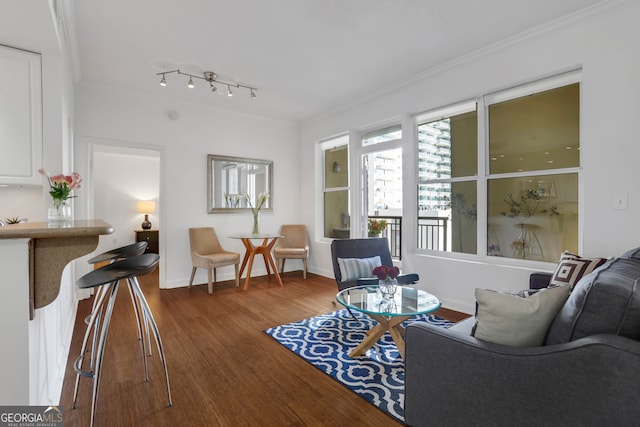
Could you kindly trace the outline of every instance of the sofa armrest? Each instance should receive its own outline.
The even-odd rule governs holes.
[[[553,275],[552,273],[538,272],[530,274],[530,278],[529,289],[540,289],[548,287],[550,281]]]
[[[444,425],[454,426],[479,425],[505,426],[578,425],[634,425],[640,418],[639,391],[640,375],[640,342],[616,335],[600,334],[563,344],[541,347],[508,347],[478,340],[473,337],[422,322],[415,322],[406,328],[405,381],[405,419],[407,424],[414,427]]]

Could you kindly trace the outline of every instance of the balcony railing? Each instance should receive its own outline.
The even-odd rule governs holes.
[[[418,219],[418,235],[417,248],[424,249],[447,251],[448,217],[419,216]],[[386,237],[389,241],[389,247],[392,258],[402,260],[401,242],[402,228],[402,216],[369,216],[370,219],[382,220],[386,220],[387,226],[382,233],[382,237]]]

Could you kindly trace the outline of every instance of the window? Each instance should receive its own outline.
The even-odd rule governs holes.
[[[479,121],[475,103],[460,104],[417,116],[418,150],[418,206],[417,245],[419,249],[475,254],[551,262],[556,261],[563,250],[578,251],[578,189],[580,161],[579,118],[580,91],[579,73],[574,72],[486,96],[477,102],[485,120]]]
[[[344,136],[325,141],[322,144],[324,172],[323,180],[324,184],[324,238],[349,238],[350,234],[349,191],[349,173],[348,136]]]
[[[487,97],[488,110],[489,150],[487,193],[487,251],[489,255],[541,261],[556,261],[564,249],[578,252],[578,168],[580,164],[579,117],[580,88],[578,82],[511,98],[509,93],[499,94],[494,97]]]
[[[443,251],[451,251],[475,254],[477,246],[477,139],[478,132],[476,102],[469,102],[430,114],[426,114],[417,118],[418,146],[418,248]]]

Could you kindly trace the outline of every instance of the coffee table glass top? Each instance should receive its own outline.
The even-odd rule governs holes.
[[[398,286],[395,294],[393,298],[388,300],[383,297],[378,286],[372,285],[366,285],[345,289],[338,293],[336,297],[338,302],[344,306],[361,312],[376,315],[381,315],[389,317],[398,316],[410,316],[428,313],[437,310],[441,305],[439,299],[430,293],[420,290],[412,286]]]

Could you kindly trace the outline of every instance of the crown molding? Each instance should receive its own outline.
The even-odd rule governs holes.
[[[81,77],[81,73],[77,41],[76,23],[73,5],[73,0],[49,0],[50,9],[55,28],[59,46],[62,56],[66,58],[71,72],[74,83],[78,83]]]

